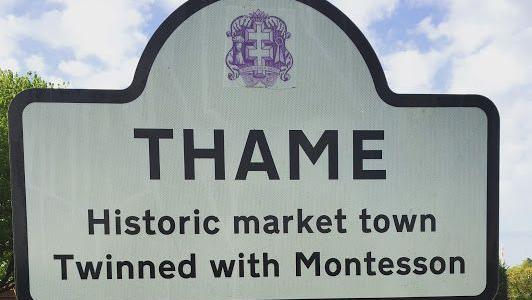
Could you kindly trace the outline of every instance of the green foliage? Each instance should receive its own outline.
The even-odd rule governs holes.
[[[495,300],[507,300],[508,298],[508,287],[507,272],[508,268],[505,264],[504,262],[499,261],[499,265],[498,269],[499,277],[498,291]]]
[[[532,260],[528,257],[521,265],[509,268],[507,272],[508,276],[508,289],[509,299],[522,300],[527,300],[532,299]]]
[[[532,268],[532,260],[531,258],[527,258],[527,259],[523,261],[522,266],[528,268]]]
[[[15,96],[19,93],[27,89],[36,88],[52,88],[57,86],[46,81],[36,74],[32,73],[28,73],[24,75],[19,75],[10,71],[0,70],[0,289],[11,286],[13,281],[12,254],[12,249],[13,245],[12,238],[12,225],[10,190],[9,148],[8,143],[8,111],[9,105]]]

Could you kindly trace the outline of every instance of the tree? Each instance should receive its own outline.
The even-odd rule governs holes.
[[[24,75],[19,75],[10,71],[0,70],[0,292],[14,288],[14,275],[12,229],[11,200],[10,189],[9,149],[8,142],[8,109],[11,102],[16,95],[24,90],[34,88],[53,88],[58,86],[46,81],[36,74],[30,72]]]
[[[532,259],[530,258],[528,258],[524,260],[522,264],[523,267],[532,268]]]
[[[527,300],[532,299],[532,259],[528,258],[521,265],[510,268],[507,273],[508,275],[508,293],[510,299],[523,300]]]
[[[499,266],[498,268],[499,276],[498,291],[495,300],[507,300],[508,298],[508,292],[507,271],[508,269],[504,262],[499,261]]]

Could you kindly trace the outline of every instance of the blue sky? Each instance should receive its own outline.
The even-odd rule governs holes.
[[[530,57],[532,50],[532,0],[331,0],[359,26],[373,45],[383,65],[391,88],[398,93],[473,93],[489,96],[497,105],[501,115],[501,180],[500,239],[504,257],[508,264],[516,264],[526,257],[532,257],[532,133],[532,65]],[[130,83],[140,55],[150,36],[169,13],[185,1],[177,0],[0,0],[0,68],[14,70],[20,73],[35,71],[53,82],[67,82],[71,88],[124,88]]]

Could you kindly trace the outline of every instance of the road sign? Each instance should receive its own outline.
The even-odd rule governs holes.
[[[385,298],[490,299],[497,290],[499,118],[493,102],[478,95],[401,95],[390,91],[380,64],[368,41],[347,17],[326,1],[288,0],[209,0],[188,2],[172,14],[154,34],[142,56],[130,87],[124,90],[29,90],[17,96],[9,110],[17,285],[19,298],[40,300],[63,299],[344,299]]]

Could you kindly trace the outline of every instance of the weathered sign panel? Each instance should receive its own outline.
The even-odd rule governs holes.
[[[475,95],[397,95],[388,88],[380,63],[365,37],[345,15],[325,1],[297,0],[208,0],[188,2],[171,15],[156,32],[143,53],[131,86],[124,90],[31,90],[18,95],[9,111],[18,298],[42,300],[63,299],[341,299],[388,298],[489,299],[497,289],[499,116],[491,100]]]

